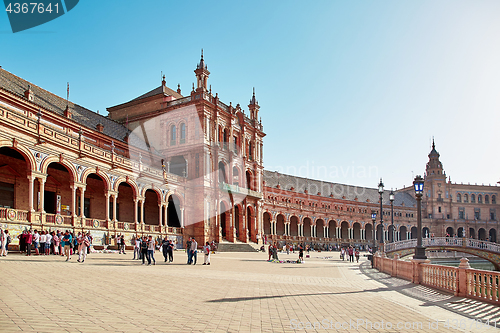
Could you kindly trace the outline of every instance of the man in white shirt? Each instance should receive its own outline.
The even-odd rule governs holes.
[[[197,248],[198,244],[194,238],[192,238],[191,246],[191,250],[192,260],[194,261],[193,264],[196,265],[197,259]]]
[[[151,265],[151,260],[153,260],[153,265],[157,264],[155,262],[154,254],[156,247],[156,240],[153,239],[152,236],[149,236],[148,245],[148,265]]]
[[[45,231],[41,231],[41,234],[39,240],[40,250],[40,254],[44,255],[45,254],[45,250],[46,238]]]
[[[45,254],[48,255],[50,254],[51,244],[52,239],[52,235],[48,232],[47,231],[46,237]]]
[[[39,255],[39,249],[40,235],[37,230],[34,231],[33,240],[33,246],[35,249],[36,256],[37,255]]]

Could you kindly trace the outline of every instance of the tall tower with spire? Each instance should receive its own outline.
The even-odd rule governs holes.
[[[201,51],[201,58],[199,63],[194,71],[197,79],[197,91],[201,90],[204,91],[208,91],[207,86],[208,88],[208,78],[210,74],[204,61],[203,52],[203,48]]]
[[[256,100],[255,93],[255,88],[253,88],[253,95],[250,101],[250,104],[248,105],[250,113],[250,119],[258,121],[258,114],[260,107],[258,104],[258,101]]]
[[[442,164],[439,159],[440,155],[435,148],[435,143],[433,138],[432,145],[432,149],[428,156],[429,160],[426,166],[424,190],[424,212],[426,212],[425,217],[436,219],[446,219],[451,212],[450,199],[450,192],[446,180],[447,177]]]

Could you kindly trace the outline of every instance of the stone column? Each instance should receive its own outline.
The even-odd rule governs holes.
[[[116,193],[112,195],[113,197],[113,221],[117,221],[117,195]]]
[[[168,227],[168,204],[164,204],[166,205],[163,205],[164,209],[165,225],[163,226]]]
[[[109,201],[110,195],[109,191],[107,191],[105,196],[106,198],[106,221],[109,221],[110,220],[109,213]]]
[[[186,208],[180,208],[181,212],[181,227],[183,228],[185,227],[184,214],[184,209]]]
[[[314,226],[312,225],[310,225],[311,231],[311,237],[314,237]]]
[[[162,224],[163,220],[163,204],[160,203],[159,206],[159,226],[160,226],[164,225]]]
[[[44,213],[44,195],[45,189],[44,191],[45,179],[43,178],[38,178],[39,184],[40,185],[39,188],[40,198],[38,210],[39,212]]]
[[[136,197],[134,200],[134,223],[138,224],[138,200]],[[108,201],[108,207],[109,205],[109,199]],[[108,209],[109,211],[109,206]]]
[[[33,205],[34,186],[34,177],[30,175],[28,176],[29,184],[29,212],[31,213],[35,211]]]
[[[144,224],[144,199],[141,199],[140,202],[140,219],[139,223]]]
[[[81,200],[80,205],[80,216],[82,219],[85,218],[84,211],[84,197],[85,189],[84,187],[80,187],[80,195]],[[82,227],[83,225],[83,219],[82,221]]]

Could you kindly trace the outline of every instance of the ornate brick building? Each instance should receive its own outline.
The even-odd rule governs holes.
[[[259,243],[264,239],[292,243],[306,242],[320,244],[371,244],[373,237],[372,210],[377,212],[377,238],[387,240],[403,240],[416,236],[416,203],[412,187],[395,191],[392,227],[389,191],[383,193],[383,222],[381,227],[379,195],[376,189],[352,186],[296,177],[263,170],[263,127],[259,117],[260,107],[253,92],[246,114],[241,106],[222,103],[208,84],[209,72],[202,55],[195,71],[196,83],[188,94],[183,95],[179,85],[175,91],[167,87],[164,77],[159,86],[130,101],[108,108],[109,115],[105,117],[53,94],[0,68],[0,224],[15,235],[27,228],[51,230],[63,229],[92,231],[96,245],[123,233],[129,240],[133,235],[151,234],[161,237],[167,235],[181,244],[187,236],[194,236],[200,241]],[[434,145],[425,172],[424,235],[453,235],[496,240],[498,227],[498,186],[452,184],[447,178]]]
[[[108,108],[109,116],[105,117],[53,94],[0,68],[0,222],[15,235],[25,228],[50,229],[91,230],[97,243],[106,237],[124,233],[128,239],[135,234],[168,235],[182,244],[182,236],[195,236],[199,242],[226,239],[230,241],[256,241],[260,232],[259,213],[262,188],[262,148],[263,128],[258,116],[259,106],[254,93],[248,106],[249,116],[239,106],[225,105],[207,86],[209,72],[202,56],[195,70],[197,86],[186,96],[167,87],[164,79],[160,86],[128,102]]]

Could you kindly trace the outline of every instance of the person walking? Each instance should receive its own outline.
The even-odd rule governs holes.
[[[140,243],[141,249],[142,265],[146,264],[145,263],[145,259],[147,258],[149,265],[150,263],[150,259],[148,256],[148,243],[147,238],[145,235]]]
[[[207,241],[205,246],[203,247],[204,255],[204,261],[203,265],[210,265],[210,245],[208,241]]]
[[[141,241],[139,237],[137,237],[133,239],[134,251],[134,256],[133,260],[138,260],[140,259],[140,255]]]
[[[148,254],[147,252],[148,258],[148,265],[151,265],[151,260],[153,261],[153,265],[156,265],[154,254],[156,247],[156,240],[153,239],[152,236],[149,236],[148,245]]]
[[[187,265],[192,263],[192,257],[191,248],[192,242],[192,238],[190,237],[188,241],[186,243],[186,250],[188,257]]]
[[[164,262],[167,262],[168,258],[168,251],[169,243],[168,236],[165,236],[164,240],[163,240],[161,245],[162,249],[162,253],[164,257]]]
[[[299,260],[302,261],[303,261],[304,250],[302,245],[299,245]]]
[[[72,236],[67,229],[63,237],[62,242],[64,246],[64,252],[67,258],[66,261],[69,261],[71,258],[71,252]]]
[[[87,249],[90,245],[90,241],[88,237],[85,233],[83,233],[81,239],[78,250],[79,255],[78,262],[82,262],[82,264],[85,260],[87,255]]]
[[[120,235],[122,236],[119,239],[119,254],[122,254],[120,253],[126,254],[125,251],[125,242],[124,235]]]
[[[191,259],[194,265],[196,265],[197,259],[197,250],[198,244],[195,239],[196,238],[192,238],[191,249]]]
[[[3,230],[3,239],[1,245],[0,257],[1,256],[7,256],[8,250],[8,246],[11,241],[11,238],[8,232],[8,230]]]
[[[268,249],[269,260],[268,258],[269,262],[270,261],[273,254],[273,249],[271,248],[273,248],[272,244],[269,244]]]
[[[0,228],[0,256],[1,256],[4,248],[6,244],[6,237],[7,239],[5,232],[4,234],[4,230]]]
[[[355,253],[356,263],[360,263],[359,262],[360,253],[358,248],[356,248]]]
[[[354,250],[352,246],[350,246],[348,250],[349,257],[349,261],[352,262],[354,262]]]
[[[174,245],[172,241],[170,239],[168,243],[168,247],[167,249],[169,261],[170,263],[173,262],[173,253]]]

